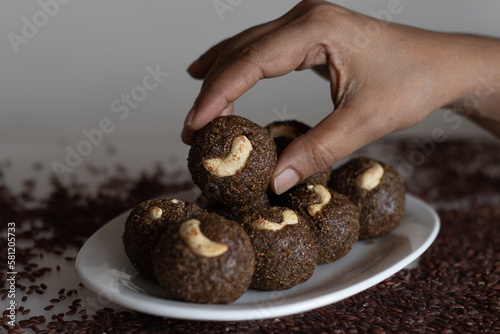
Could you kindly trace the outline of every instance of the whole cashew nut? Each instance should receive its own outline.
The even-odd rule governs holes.
[[[321,211],[325,205],[326,206],[329,203],[331,199],[331,195],[329,191],[324,186],[320,185],[308,185],[307,188],[308,190],[313,191],[320,196],[320,202],[308,206],[307,208],[307,212],[312,216]]]
[[[384,168],[378,163],[376,163],[358,176],[356,177],[355,182],[356,185],[361,188],[369,191],[373,189],[378,186],[384,173]]]
[[[245,135],[239,135],[241,136],[234,137],[232,143],[229,154],[223,158],[217,158],[207,159],[203,161],[204,168],[210,173],[219,177],[225,177],[234,175],[240,171],[245,167],[248,160],[253,149],[251,142]]]
[[[286,225],[293,225],[298,223],[298,218],[295,212],[289,209],[285,209],[282,213],[282,223],[276,223],[260,218],[252,222],[251,226],[256,229],[263,230],[272,230],[274,231],[283,229]]]
[[[179,234],[181,238],[187,245],[191,251],[197,255],[205,257],[216,257],[221,255],[228,250],[228,246],[224,244],[213,241],[209,239],[201,232],[200,227],[200,221],[196,219],[191,219],[181,224],[179,230]]]

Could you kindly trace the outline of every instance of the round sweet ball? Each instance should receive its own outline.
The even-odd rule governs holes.
[[[188,158],[188,167],[194,181],[208,198],[213,198],[220,203],[231,206],[244,204],[255,199],[266,191],[277,160],[276,146],[269,134],[264,128],[240,116],[231,115],[217,117],[195,134]]]
[[[285,120],[283,121],[276,121],[266,126],[266,128],[275,142],[276,143],[278,156],[282,153],[287,146],[292,143],[295,139],[309,131],[312,128],[306,124],[296,120]],[[327,185],[331,171],[329,167],[307,178],[305,181],[309,183]]]
[[[250,237],[256,256],[256,266],[250,287],[257,289],[271,291],[289,289],[308,280],[312,275],[316,266],[318,255],[316,245],[310,230],[303,217],[291,209],[280,207],[272,207],[266,209],[256,210],[247,213],[243,219],[242,224]]]
[[[276,143],[278,155],[282,153],[287,146],[297,138],[311,129],[310,125],[294,120],[286,120],[282,121],[277,121],[270,124],[266,126],[266,128],[275,142]]]
[[[302,184],[293,188],[283,196],[283,204],[292,209],[297,211],[307,219],[318,249],[318,263],[329,263],[337,260],[345,256],[352,248],[358,239],[360,223],[359,222],[359,211],[355,205],[345,196],[321,185],[307,184]]]
[[[376,160],[364,157],[359,157],[351,160],[344,165],[332,171],[331,178],[329,183],[330,187],[348,196],[353,203],[360,209],[360,239],[371,239],[383,236],[387,234],[395,228],[401,221],[404,213],[405,203],[405,188],[403,179],[391,166]]]
[[[177,228],[167,230],[157,244],[153,254],[153,264],[155,277],[160,285],[178,299],[189,302],[215,304],[228,304],[239,298],[249,288],[255,265],[255,257],[251,242],[241,225],[233,221],[224,218],[214,213],[207,213],[182,222]]]
[[[133,266],[137,269],[139,273],[149,278],[153,278],[152,259],[152,252],[161,235],[169,228],[174,225],[181,222],[206,212],[193,202],[187,202],[177,199],[151,199],[135,205],[125,222],[124,232],[122,238],[126,254]]]

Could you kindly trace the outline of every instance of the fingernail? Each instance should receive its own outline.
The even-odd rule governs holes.
[[[197,108],[196,102],[188,113],[186,117],[184,122],[184,126],[187,126],[192,124],[193,119],[196,112],[196,106]]]
[[[231,115],[232,113],[232,108],[229,106],[223,110],[219,115],[220,116],[224,116]]]
[[[283,193],[289,189],[294,186],[300,181],[300,177],[297,172],[293,169],[291,168],[287,168],[279,174],[278,175],[274,180],[274,188],[277,194],[279,195]]]

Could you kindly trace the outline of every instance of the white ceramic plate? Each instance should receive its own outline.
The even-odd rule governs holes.
[[[227,321],[261,319],[288,315],[309,310],[339,301],[367,289],[389,277],[414,261],[431,245],[438,233],[440,226],[439,217],[430,206],[413,196],[407,194],[405,213],[401,224],[387,236],[370,241],[358,241],[350,252],[342,259],[333,263],[318,265],[313,275],[308,281],[289,290],[272,292],[267,292],[250,289],[234,303],[227,305],[214,305],[189,303],[170,299],[168,294],[156,283],[143,278],[130,263],[124,251],[121,238],[128,211],[117,217],[98,230],[85,244],[80,251],[76,261],[76,270],[83,283],[101,298],[140,312],[156,315],[182,319]],[[188,194],[178,194],[174,197],[190,200],[194,196],[192,192]]]

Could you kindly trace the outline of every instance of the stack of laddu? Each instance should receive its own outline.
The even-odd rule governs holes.
[[[289,289],[308,280],[312,275],[317,264],[329,263],[344,257],[359,239],[372,239],[386,235],[400,223],[404,212],[405,191],[402,179],[392,167],[370,158],[355,158],[336,170],[326,169],[308,178],[284,194],[278,196],[269,191],[269,182],[279,154],[295,139],[311,128],[298,121],[275,122],[264,128],[240,116],[220,116],[197,132],[189,153],[188,166],[194,182],[202,191],[202,195],[194,202],[177,199],[151,199],[135,206],[126,221],[123,238],[126,254],[139,273],[156,281],[179,300],[198,303],[226,304],[235,301],[249,288],[271,291]]]

